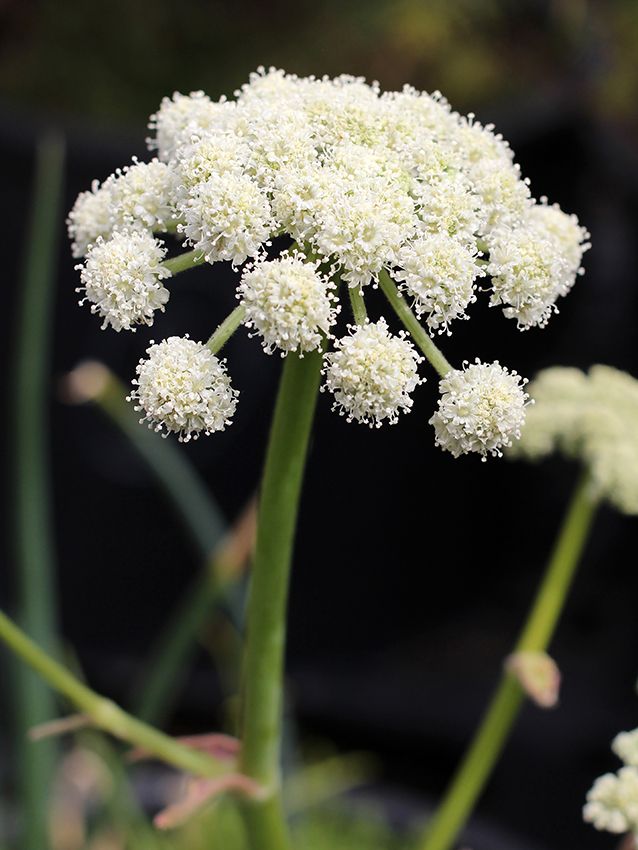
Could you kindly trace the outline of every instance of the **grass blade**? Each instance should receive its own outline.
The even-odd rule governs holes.
[[[49,653],[55,651],[57,628],[56,620],[55,561],[51,512],[48,434],[48,401],[50,354],[52,327],[51,317],[56,278],[56,246],[60,219],[64,164],[64,142],[59,136],[50,134],[38,143],[31,216],[24,256],[15,352],[13,440],[15,485],[15,537],[17,576],[17,614],[19,622]],[[55,715],[55,701],[51,689],[22,664],[16,671],[15,703],[19,780],[23,817],[22,850],[43,850],[47,845],[46,828],[48,795],[54,768],[56,745],[52,740],[35,745],[26,740],[27,729]]]

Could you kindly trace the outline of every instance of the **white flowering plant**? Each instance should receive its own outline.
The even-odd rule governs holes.
[[[102,329],[122,332],[152,325],[156,313],[167,309],[176,277],[193,267],[229,263],[236,272],[236,305],[203,342],[179,335],[148,344],[128,398],[150,429],[185,442],[229,427],[241,400],[231,381],[232,366],[219,356],[225,344],[242,326],[260,340],[264,355],[279,354],[284,360],[258,501],[257,528],[242,650],[241,708],[237,739],[179,742],[140,722],[71,679],[0,614],[0,636],[74,702],[99,727],[187,772],[192,778],[184,800],[157,818],[167,828],[222,793],[238,800],[249,850],[289,850],[294,846],[282,796],[281,751],[286,604],[297,513],[307,449],[319,392],[331,395],[333,409],[350,422],[381,428],[412,412],[414,394],[432,369],[439,386],[439,400],[429,419],[435,445],[452,455],[539,457],[558,447],[585,467],[537,597],[472,747],[419,845],[422,850],[450,850],[499,754],[525,694],[546,708],[557,702],[560,673],[547,651],[598,502],[604,497],[625,513],[638,513],[638,490],[626,471],[636,469],[638,451],[632,440],[618,441],[627,417],[636,417],[634,380],[597,366],[588,377],[573,370],[548,370],[531,385],[512,368],[478,359],[472,351],[455,369],[434,339],[451,335],[457,320],[470,320],[474,303],[484,298],[522,331],[545,327],[580,275],[590,236],[578,220],[543,198],[535,201],[506,141],[490,126],[456,113],[441,94],[416,91],[385,92],[357,77],[305,78],[262,68],[230,99],[212,100],[202,92],[166,97],[150,121],[150,162],[135,161],[78,196],[66,222],[80,279],[81,300],[102,322]],[[385,298],[383,312],[372,317],[369,291],[378,288]],[[622,823],[594,806],[590,819],[602,826]],[[597,796],[595,802],[620,793],[615,787]],[[627,808],[622,824],[638,824]]]

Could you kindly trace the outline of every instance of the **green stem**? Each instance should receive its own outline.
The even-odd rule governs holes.
[[[353,287],[348,287],[348,289],[353,316],[357,325],[361,326],[365,324],[367,319],[367,313],[364,299],[361,288],[357,286]]]
[[[442,378],[453,368],[422,326],[419,321],[402,296],[387,272],[382,270],[379,276],[379,285],[395,312],[426,358]]]
[[[240,304],[234,309],[218,327],[211,336],[206,344],[209,349],[213,354],[217,354],[235,332],[242,323],[246,314],[246,309],[244,305]]]
[[[425,834],[420,850],[449,850],[464,825],[487,781],[499,757],[523,702],[524,694],[513,673],[504,672],[472,742]],[[589,477],[584,473],[575,489],[546,571],[527,619],[517,642],[515,651],[543,652],[547,649],[555,630],[592,524],[598,502],[592,495]]]
[[[247,609],[247,632],[244,656],[242,700],[242,771],[267,788],[268,798],[261,802],[245,802],[246,825],[253,850],[284,850],[290,846],[281,805],[280,755],[282,732],[283,678],[288,584],[303,472],[319,386],[322,354],[316,351],[305,355],[288,354],[284,364],[271,430],[260,494],[256,548]]]
[[[203,264],[205,261],[204,253],[200,250],[194,249],[172,258],[165,260],[161,265],[168,270],[174,275]]]
[[[222,775],[229,769],[211,757],[188,747],[128,714],[110,700],[100,696],[85,685],[39,647],[0,610],[0,638],[8,647],[34,670],[53,688],[68,699],[79,711],[87,715],[92,724],[120,739],[143,749],[155,757],[184,770],[200,776],[213,777]]]
[[[58,135],[49,135],[38,144],[30,224],[24,259],[20,304],[16,330],[15,397],[12,435],[15,470],[15,535],[17,574],[17,615],[21,623],[50,651],[55,649],[57,638],[55,578],[55,547],[51,521],[48,419],[53,298],[55,294],[57,241],[64,168],[64,142]],[[16,670],[15,699],[18,765],[23,821],[22,850],[39,850],[46,845],[47,813],[57,745],[50,740],[35,748],[26,738],[26,729],[51,717],[55,710],[54,696],[48,687],[30,671],[21,667]]]

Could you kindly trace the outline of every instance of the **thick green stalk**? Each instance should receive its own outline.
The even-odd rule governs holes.
[[[315,351],[302,357],[289,353],[285,360],[271,430],[259,500],[257,538],[248,602],[242,690],[242,745],[241,770],[267,788],[266,800],[245,802],[246,825],[253,850],[284,850],[290,846],[281,805],[280,755],[282,732],[283,680],[288,584],[302,479],[319,386],[322,354]]]
[[[96,726],[118,738],[144,750],[169,764],[200,776],[215,777],[227,772],[228,768],[206,754],[187,747],[156,729],[131,716],[110,700],[100,696],[85,685],[38,646],[0,610],[0,639],[18,656],[35,671],[53,688],[65,697]]]
[[[64,169],[64,142],[52,134],[38,144],[30,226],[26,243],[21,287],[21,301],[16,331],[14,416],[12,437],[15,481],[15,537],[17,572],[17,615],[21,623],[49,650],[54,650],[57,638],[54,543],[51,516],[48,432],[48,398],[53,297],[55,292],[58,228]],[[23,820],[22,850],[41,850],[46,844],[48,802],[57,746],[51,740],[34,747],[26,738],[26,729],[51,717],[55,710],[55,700],[49,688],[28,669],[16,669],[15,695],[17,756]]]
[[[203,264],[205,260],[204,252],[195,249],[166,260],[161,265],[168,270],[174,275]]]
[[[379,275],[379,285],[398,317],[410,334],[418,347],[439,375],[443,378],[453,368],[425,330],[402,296],[387,272],[383,269]]]
[[[487,781],[499,757],[523,702],[524,694],[518,681],[511,672],[504,672],[472,743],[448,789],[440,806],[429,824],[421,846],[422,850],[449,850],[464,825]],[[598,501],[592,496],[590,478],[584,473],[575,489],[541,585],[518,640],[515,651],[543,652],[547,649],[555,630],[592,524]]]

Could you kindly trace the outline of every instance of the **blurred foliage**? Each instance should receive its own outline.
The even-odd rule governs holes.
[[[204,807],[181,827],[166,831],[155,830],[135,792],[150,786],[163,793],[167,803],[178,798],[182,792],[182,780],[165,774],[162,782],[155,773],[150,784],[148,775],[133,786],[116,747],[103,735],[92,730],[77,734],[75,744],[61,761],[52,791],[50,843],[53,850],[212,850],[248,850],[236,801],[227,796]],[[333,797],[332,793],[316,795],[316,789],[308,795],[302,814],[293,818],[295,845],[306,850],[412,850],[412,838],[393,830],[376,805],[359,801],[348,802],[346,798],[317,805],[320,800]],[[338,769],[342,775],[341,790],[354,786],[361,782],[361,756],[333,756],[311,767],[316,776],[325,771],[324,781],[330,781]]]
[[[289,3],[284,0],[241,0],[232,4],[214,0],[135,0],[112,0],[107,6],[73,0],[6,0],[0,7],[0,97],[90,119],[106,127],[113,121],[139,123],[167,93],[203,88],[213,97],[234,90],[258,64],[280,66],[300,74],[353,73],[379,79],[384,87],[395,88],[407,81],[429,90],[440,88],[459,109],[480,108],[480,104],[524,96],[537,98],[567,88],[585,91],[589,103],[622,116],[633,116],[638,83],[635,56],[638,40],[638,4],[633,0],[474,0],[362,0]]]

